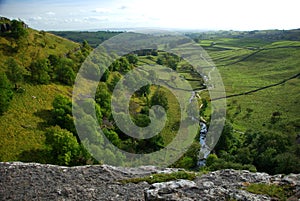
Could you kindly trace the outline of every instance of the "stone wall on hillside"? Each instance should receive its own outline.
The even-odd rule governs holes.
[[[163,168],[159,168],[152,166],[148,166],[136,168],[129,168],[115,167],[107,165],[84,166],[74,167],[63,167],[45,164],[13,162],[14,163],[0,163],[0,200],[114,200],[193,200],[227,200],[231,199],[240,200],[269,200],[273,199],[265,195],[256,195],[243,190],[243,187],[251,183],[266,183],[282,185],[284,184],[292,186],[294,190],[294,196],[289,200],[299,200],[300,196],[300,174],[292,174],[287,176],[281,175],[272,176],[265,173],[252,173],[248,171],[222,170],[213,172],[197,177],[194,181],[180,180],[153,184],[151,185],[146,182],[141,182],[137,184],[132,183],[122,184],[120,180],[137,177],[142,177],[157,173],[169,173],[178,171],[180,169]]]

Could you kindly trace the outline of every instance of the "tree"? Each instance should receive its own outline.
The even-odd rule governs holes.
[[[97,81],[99,81],[100,73],[100,69],[98,65],[90,61],[88,62],[83,66],[82,65],[83,69],[83,75],[85,78]]]
[[[136,93],[140,95],[141,97],[141,95],[145,96],[149,95],[151,91],[150,90],[150,85],[148,84],[143,86],[136,92]]]
[[[106,69],[103,74],[100,80],[100,81],[105,82],[108,80],[110,73],[111,72],[107,69]]]
[[[229,153],[231,152],[231,148],[234,141],[233,130],[233,128],[231,124],[227,122],[226,121],[223,130],[219,139],[215,147],[215,151],[218,153],[216,154],[220,153],[221,150],[223,150]]]
[[[99,104],[96,103],[95,100],[91,99],[85,99],[87,100],[83,100],[83,101],[80,105],[85,114],[92,115],[93,117],[95,113],[96,115],[96,117],[99,124],[102,124],[102,115],[101,110]]]
[[[52,67],[56,67],[59,63],[60,61],[60,57],[56,55],[51,54],[51,55],[48,56],[48,61],[49,59],[50,64]]]
[[[96,103],[100,105],[101,112],[105,117],[109,117],[111,114],[111,94],[109,92],[107,87],[105,83],[102,83],[100,82],[97,89],[96,93],[95,98]]]
[[[126,58],[127,57],[122,57],[118,60],[120,60],[120,68],[119,70],[123,73],[125,73],[131,70],[132,69],[132,65],[130,64]]]
[[[80,153],[80,147],[75,137],[72,133],[67,130],[63,129],[62,129],[58,126],[57,126],[49,128],[46,132],[46,144],[51,147],[50,148],[50,152],[54,164],[61,165],[68,165],[72,164],[72,161],[75,160]]]
[[[175,167],[181,168],[185,168],[189,169],[193,168],[197,166],[197,163],[199,159],[200,144],[197,142],[193,142],[192,144],[183,156],[175,163]]]
[[[49,65],[50,67],[48,59],[40,59],[36,61],[33,61],[29,67],[31,75],[31,80],[34,82],[41,84],[48,84],[50,80],[49,70],[50,72]]]
[[[108,88],[112,93],[114,89],[117,84],[121,78],[121,75],[118,73],[114,73],[112,76],[111,81],[108,83],[107,84]]]
[[[176,70],[177,69],[178,61],[176,61],[173,57],[169,57],[166,62],[166,65],[170,68],[174,70]]]
[[[286,152],[285,153],[278,155],[275,158],[275,160],[277,164],[275,168],[275,173],[287,174],[292,173],[299,174],[300,172],[300,157],[292,153]]]
[[[9,58],[5,63],[7,67],[7,70],[6,74],[9,79],[12,83],[17,84],[19,82],[23,81],[23,73],[24,71],[14,58]]]
[[[168,101],[167,96],[165,92],[161,90],[157,90],[153,95],[151,98],[150,103],[151,106],[158,105],[162,106],[166,110],[168,110],[169,106],[168,108]]]
[[[82,43],[81,50],[82,54],[84,57],[85,59],[87,57],[92,50],[91,46],[90,46],[86,40],[85,39]]]
[[[138,60],[138,59],[137,55],[133,54],[128,54],[126,57],[129,63],[135,65],[137,64]]]
[[[103,144],[103,140],[102,136],[98,131],[99,125],[96,119],[91,116],[86,114],[82,118],[78,119],[76,119],[76,127],[78,131],[80,134],[80,139],[83,140],[87,139],[91,144],[99,145]]]
[[[156,62],[157,64],[162,65],[164,64],[164,62],[162,58],[160,57],[159,56]]]
[[[56,80],[64,84],[71,85],[74,83],[75,78],[75,74],[73,70],[74,63],[73,62],[71,59],[61,58],[57,64],[55,71],[55,76]]]
[[[25,23],[19,20],[20,21],[16,20],[12,20],[11,25],[11,34],[14,38],[18,39],[22,37],[25,37],[28,33],[25,27],[24,28]]]
[[[59,125],[61,128],[66,129],[76,135],[76,132],[74,124],[74,120],[72,114],[72,102],[68,98],[61,95],[59,95],[55,97],[53,102],[52,104],[53,108],[51,112],[52,114],[52,122],[50,122],[54,125]]]
[[[149,116],[144,114],[138,114],[134,115],[133,121],[136,125],[140,127],[144,127],[148,126],[151,122]]]
[[[121,141],[118,135],[115,131],[111,130],[109,130],[105,128],[104,130],[103,128],[103,132],[108,139],[111,143],[118,147],[120,145]]]
[[[11,85],[7,77],[4,73],[0,73],[0,115],[1,115],[6,111],[8,110],[9,104],[12,99],[13,95],[13,93]]]

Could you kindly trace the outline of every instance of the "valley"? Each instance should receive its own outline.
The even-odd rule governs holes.
[[[210,61],[201,62],[201,68],[205,69],[211,61],[222,77],[227,97],[217,97],[221,99],[226,98],[226,122],[220,140],[207,159],[205,167],[201,167],[204,172],[228,168],[256,171],[265,171],[270,174],[281,173],[299,173],[300,159],[299,135],[300,129],[299,104],[300,96],[299,61],[300,50],[300,30],[270,30],[253,32],[223,31],[196,33],[184,33],[202,47],[210,57]],[[68,166],[104,163],[95,159],[88,149],[92,149],[98,153],[110,156],[112,164],[124,159],[122,155],[114,156],[103,143],[103,137],[96,135],[95,141],[104,146],[103,150],[92,146],[87,148],[83,146],[86,142],[79,140],[74,124],[71,100],[74,80],[82,64],[97,45],[121,32],[51,32],[37,31],[27,27],[18,27],[25,32],[19,36],[13,35],[13,31],[1,32],[0,39],[0,56],[1,60],[0,73],[5,74],[9,83],[6,83],[0,94],[5,98],[7,86],[13,94],[8,107],[0,116],[0,161],[15,161],[49,163]],[[155,137],[147,139],[137,139],[128,136],[117,127],[111,112],[111,97],[116,83],[130,71],[135,69],[137,77],[141,79],[148,77],[157,79],[168,87],[179,88],[173,81],[182,80],[190,85],[192,90],[187,91],[186,99],[197,103],[201,108],[195,119],[207,122],[208,131],[212,113],[217,111],[211,107],[211,102],[217,99],[211,99],[205,80],[210,78],[209,74],[198,74],[188,62],[177,56],[154,48],[132,52],[114,60],[104,73],[96,64],[93,70],[94,75],[103,74],[97,88],[95,99],[90,104],[94,104],[97,112],[97,125],[87,117],[83,122],[88,131],[103,129],[105,136],[117,147],[127,152],[141,154],[157,151],[167,146],[175,137],[181,121],[179,103],[167,87],[161,87],[154,84],[147,85],[134,93],[130,100],[129,110],[132,122],[141,127],[145,127],[151,123],[148,109],[157,104],[163,106],[166,111],[167,120],[165,128]],[[193,143],[181,158],[174,163],[171,167],[184,168],[192,170],[199,169],[198,164],[200,147],[200,127]],[[139,68],[144,65],[151,66],[154,70],[144,71]],[[158,66],[166,66],[170,71],[160,71]],[[14,72],[21,74],[22,79],[14,77]],[[2,19],[1,24],[13,23]],[[177,73],[178,77],[171,76],[171,72]],[[107,57],[107,61],[100,62],[110,62],[112,58]],[[134,86],[136,80],[130,80]],[[82,114],[89,114],[83,109]],[[65,141],[59,142],[62,136]],[[14,68],[13,74],[9,71]],[[95,56],[95,61],[100,60]]]

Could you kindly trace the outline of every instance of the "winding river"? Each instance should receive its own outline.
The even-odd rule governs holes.
[[[198,121],[200,126],[200,135],[199,142],[201,146],[200,153],[199,151],[199,156],[198,160],[197,165],[201,167],[201,166],[205,166],[206,160],[206,159],[210,153],[210,149],[209,148],[206,144],[206,135],[208,131],[208,129],[206,123],[200,120],[199,121],[197,117],[191,116],[193,117],[191,117],[193,121]],[[189,102],[190,104],[193,100],[197,101],[196,98],[197,98],[196,93],[195,91],[192,91],[191,97],[190,97]]]

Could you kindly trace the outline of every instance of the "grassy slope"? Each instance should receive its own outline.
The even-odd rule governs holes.
[[[1,139],[0,154],[2,161],[21,160],[18,156],[20,154],[24,151],[28,151],[32,149],[43,149],[45,137],[43,132],[45,128],[45,120],[50,114],[49,110],[52,108],[52,102],[56,94],[71,95],[71,88],[53,84],[49,85],[44,85],[34,86],[27,84],[22,85],[26,90],[26,92],[22,94],[15,94],[8,111],[4,115],[0,117],[0,135]]]
[[[6,61],[9,57],[13,57],[18,60],[20,64],[25,68],[29,66],[32,60],[46,57],[51,54],[58,55],[62,56],[66,54],[70,51],[74,51],[77,48],[79,48],[79,44],[76,43],[49,33],[41,32],[28,28],[28,36],[24,39],[17,41],[15,39],[8,37],[0,37],[0,57],[1,61]],[[5,66],[1,63],[0,68],[1,70],[5,70]],[[15,47],[19,47],[17,51],[12,50]]]
[[[49,113],[52,102],[56,94],[62,94],[71,96],[71,87],[54,84],[46,85],[37,85],[37,86],[25,83],[21,83],[21,87],[25,89],[25,93],[20,94],[16,93],[15,94],[8,110],[3,116],[0,116],[0,160],[3,161],[20,160],[19,155],[24,151],[28,151],[32,149],[36,149],[43,148],[44,144],[44,128],[45,118]],[[70,41],[53,35],[48,33],[43,33],[30,29],[28,29],[29,34],[26,40],[21,41],[21,47],[17,52],[11,51],[11,48],[17,45],[16,41],[7,37],[0,37],[0,61],[6,61],[9,57],[13,57],[26,69],[34,59],[47,57],[50,54],[63,55],[79,47],[79,44]],[[0,66],[0,71],[6,71],[6,66],[2,63]]]
[[[298,57],[300,53],[300,41],[282,41],[271,43],[254,43],[251,40],[248,44],[246,39],[217,39],[216,46],[221,43],[224,46],[228,47],[228,50],[222,50],[212,47],[206,47],[209,54],[217,66],[222,76],[227,95],[237,94],[248,91],[279,82],[300,72],[299,71],[300,61]],[[298,115],[300,111],[299,105],[300,83],[300,78],[295,78],[283,84],[260,91],[252,94],[235,97],[227,99],[227,109],[228,117],[233,121],[235,129],[243,131],[250,129],[258,130],[271,129],[271,126],[265,126],[269,123],[273,112],[278,111],[281,113],[281,123],[286,124],[289,122],[295,122],[299,121]],[[254,50],[248,48],[256,46]],[[250,108],[254,112],[247,112]],[[212,41],[207,41],[206,44],[210,43]],[[205,41],[200,42],[205,44]]]

